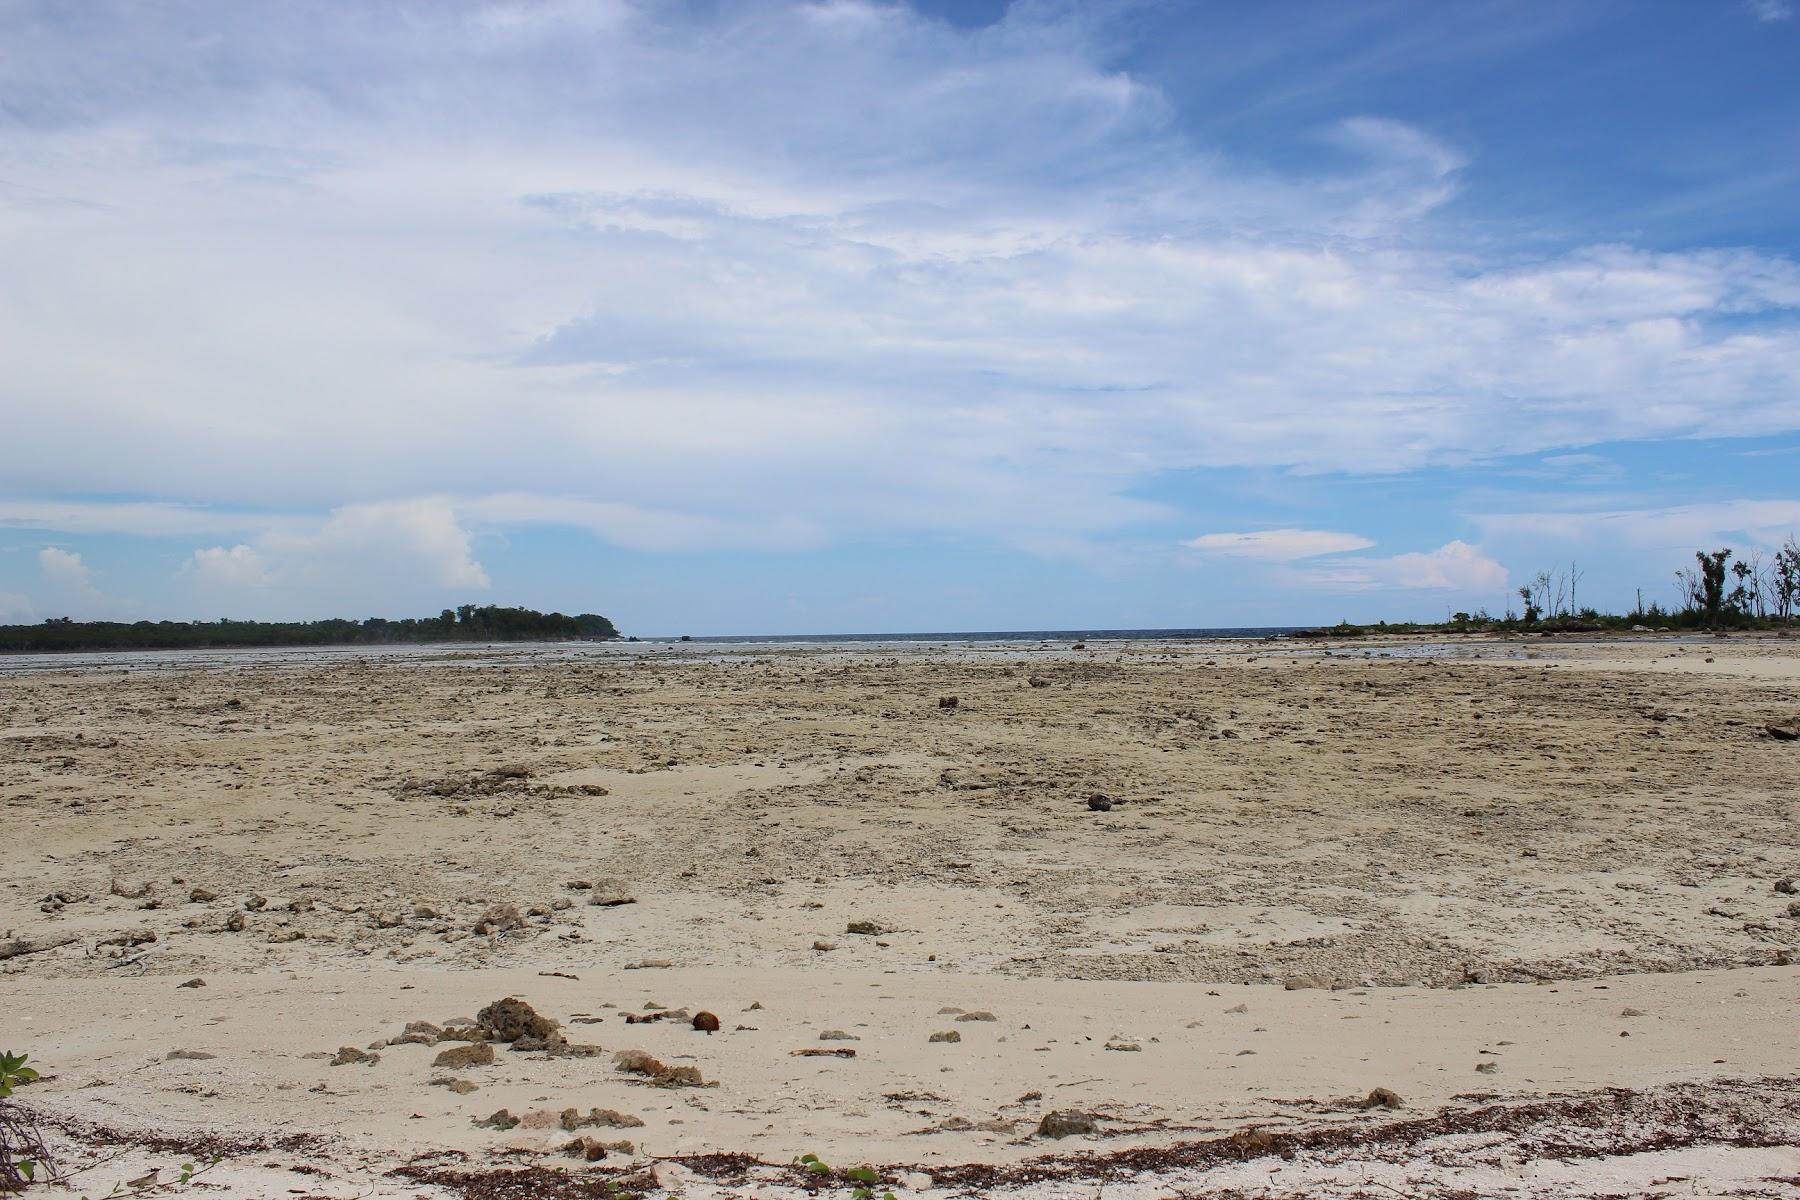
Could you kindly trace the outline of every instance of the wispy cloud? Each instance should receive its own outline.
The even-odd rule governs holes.
[[[1746,0],[1745,6],[1755,19],[1764,23],[1774,23],[1790,20],[1794,14],[1793,6],[1786,0]]]
[[[1365,549],[1375,545],[1374,541],[1355,534],[1316,530],[1288,528],[1259,531],[1209,533],[1190,540],[1183,545],[1203,552],[1276,561],[1287,561]]]

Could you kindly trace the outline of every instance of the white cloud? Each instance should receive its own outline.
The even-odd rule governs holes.
[[[894,4],[727,5],[698,25],[675,9],[619,3],[272,8],[226,4],[116,5],[84,20],[8,16],[0,102],[19,117],[0,141],[0,316],[8,435],[33,451],[11,463],[0,523],[218,537],[221,556],[249,545],[273,581],[335,578],[324,562],[381,563],[371,545],[396,545],[432,586],[481,586],[462,524],[575,524],[629,547],[787,549],[899,534],[973,535],[1054,553],[1169,511],[1132,493],[1154,473],[1218,465],[1375,473],[1616,440],[1800,430],[1800,266],[1746,250],[1654,253],[1611,244],[1533,256],[1460,231],[1442,205],[1461,183],[1462,153],[1424,128],[1364,114],[1325,131],[1345,153],[1341,167],[1283,173],[1234,161],[1177,133],[1163,95],[1113,68],[1093,24],[1023,4],[987,31],[959,31]],[[381,532],[300,520],[279,532],[262,512],[371,514]],[[32,498],[72,494],[164,497],[171,502],[99,509]],[[397,515],[417,496],[449,496],[430,529]],[[195,559],[194,578],[235,564]]]
[[[262,612],[272,596],[296,612],[317,616],[320,604],[338,612],[424,609],[467,598],[465,593],[489,588],[488,573],[474,557],[471,539],[448,502],[438,497],[343,506],[306,531],[288,527],[264,533],[247,543],[196,549],[182,571],[197,593],[224,602],[249,599],[254,590]]]
[[[1757,20],[1764,23],[1772,23],[1790,20],[1793,15],[1793,7],[1785,0],[1746,0],[1746,7]]]
[[[1476,597],[1504,594],[1509,579],[1506,568],[1474,546],[1456,539],[1430,552],[1411,552],[1389,557],[1331,559],[1291,570],[1289,580],[1328,591],[1355,591],[1385,589],[1440,591]]]
[[[1188,547],[1205,552],[1278,561],[1287,561],[1365,549],[1376,545],[1372,540],[1355,534],[1327,531],[1286,528],[1247,532],[1224,532],[1201,535],[1184,543]]]
[[[81,554],[56,547],[43,547],[37,555],[41,575],[51,586],[79,595],[91,597],[99,594],[93,581],[94,573],[83,561]]]
[[[1766,548],[1777,547],[1800,530],[1800,499],[1744,499],[1677,506],[1599,511],[1547,511],[1477,514],[1471,518],[1487,537],[1507,537],[1609,548],[1623,546],[1672,554],[1683,560],[1697,548],[1748,542]]]

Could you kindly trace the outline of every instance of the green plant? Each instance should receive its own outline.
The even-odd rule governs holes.
[[[39,1080],[38,1071],[26,1065],[29,1056],[22,1053],[0,1052],[0,1193],[19,1192],[38,1178],[40,1165],[52,1170],[48,1150],[29,1115],[15,1105],[7,1102],[15,1089]]]

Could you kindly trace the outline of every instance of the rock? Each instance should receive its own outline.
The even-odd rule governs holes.
[[[473,1120],[473,1125],[504,1131],[510,1130],[520,1125],[520,1118],[512,1114],[508,1109],[502,1108],[488,1117]]]
[[[1788,741],[1800,740],[1800,720],[1781,723],[1772,723],[1765,726],[1765,731],[1769,737],[1777,740]]]
[[[927,1191],[935,1188],[935,1180],[931,1175],[921,1172],[914,1171],[901,1174],[900,1179],[901,1186],[905,1189],[911,1191]]]
[[[178,1049],[169,1052],[165,1057],[165,1061],[202,1061],[214,1059],[216,1057],[213,1053],[184,1049]]]
[[[428,920],[441,919],[444,914],[432,906],[424,904],[416,904],[413,909],[413,915],[415,919]]]
[[[624,970],[658,969],[670,969],[673,965],[671,961],[664,959],[644,959],[624,964]]]
[[[693,1029],[710,1034],[720,1030],[720,1020],[716,1015],[706,1011],[701,1011],[693,1016],[691,1023]]]
[[[1788,917],[1800,917],[1800,899],[1789,904],[1787,910]]]
[[[1777,880],[1772,887],[1775,893],[1793,895],[1800,894],[1800,881],[1790,877]]]
[[[928,1043],[958,1043],[962,1040],[960,1032],[952,1030],[932,1033],[928,1038]]]
[[[1332,981],[1328,978],[1304,975],[1291,977],[1285,980],[1283,985],[1286,990],[1329,989]]]
[[[616,1069],[622,1072],[644,1076],[657,1086],[670,1087],[690,1086],[697,1087],[706,1086],[698,1069],[690,1066],[670,1067],[642,1050],[625,1050],[617,1053],[614,1058]]]
[[[439,1077],[431,1080],[429,1085],[444,1087],[458,1095],[466,1095],[478,1090],[478,1085],[471,1081],[445,1077]]]
[[[613,907],[633,904],[637,902],[635,896],[625,891],[608,889],[603,891],[598,890],[591,893],[587,902],[590,906]]]
[[[1620,1011],[1620,1017],[1625,1018],[1640,1017],[1646,1015],[1644,1011],[1631,1007],[1626,1007]]]
[[[117,946],[126,949],[157,942],[158,936],[155,932],[143,929],[136,929],[122,932],[97,939],[95,943],[96,947]]]
[[[248,911],[261,911],[267,904],[266,898],[260,895],[254,894],[245,899],[243,904],[243,908]]]
[[[1498,1073],[1499,1068],[1497,1063],[1489,1062],[1481,1062],[1476,1065],[1474,1069],[1479,1073],[1490,1074]]]
[[[350,1046],[344,1046],[339,1048],[336,1054],[331,1060],[331,1066],[353,1065],[373,1065],[379,1061],[379,1055]]]
[[[1112,810],[1113,804],[1109,798],[1100,794],[1095,794],[1088,797],[1086,802],[1089,810],[1099,812],[1108,812]]]
[[[248,919],[243,911],[234,911],[229,915],[224,924],[224,929],[229,932],[242,932],[248,927]]]
[[[487,773],[488,777],[495,780],[524,779],[529,778],[531,774],[529,768],[520,764],[506,764],[490,769]]]
[[[858,1041],[860,1038],[845,1031],[837,1029],[828,1029],[820,1033],[817,1040],[824,1041]]]
[[[1246,1003],[1241,1003],[1225,1010],[1226,1014],[1245,1014],[1249,1011]]]
[[[1365,1109],[1379,1108],[1386,1109],[1399,1109],[1405,1107],[1402,1098],[1395,1092],[1385,1087],[1378,1087],[1373,1089],[1361,1103],[1361,1107]]]
[[[196,977],[188,980],[178,985],[178,988],[184,988],[189,989],[202,988],[206,986],[204,979]]]
[[[954,696],[945,696],[938,699],[938,706],[940,710],[952,710],[958,708],[959,704],[959,698]]]
[[[822,939],[813,941],[812,949],[817,952],[829,952],[837,950],[836,944]]]
[[[1029,677],[1027,682],[1031,688],[1046,688],[1052,685],[1048,679],[1033,675]]]
[[[492,1065],[496,1059],[492,1046],[486,1042],[478,1042],[446,1049],[435,1056],[432,1066],[452,1070],[457,1070],[478,1066]]]
[[[607,1157],[609,1150],[619,1147],[627,1147],[621,1152],[631,1153],[631,1142],[605,1143],[588,1136],[581,1136],[563,1146],[564,1154],[591,1162],[599,1161]]]
[[[67,934],[40,938],[18,938],[0,942],[0,961],[31,954],[40,953],[79,941],[79,936],[75,934]]]
[[[127,899],[141,899],[146,897],[151,890],[149,882],[128,883],[115,877],[110,884],[110,891],[112,895]]]
[[[430,1022],[422,1021],[412,1021],[407,1023],[402,1034],[389,1039],[387,1044],[391,1046],[409,1044],[435,1044],[443,1033],[440,1027]]]
[[[645,1124],[641,1118],[609,1109],[592,1108],[586,1115],[579,1114],[577,1109],[569,1108],[561,1114],[561,1127],[570,1132],[583,1127],[635,1128]]]
[[[401,927],[405,924],[405,917],[401,914],[389,911],[370,913],[370,922],[373,927],[379,929],[389,929]]]
[[[508,903],[491,905],[483,912],[474,925],[472,930],[477,934],[486,934],[510,931],[524,926],[525,920],[516,906]]]
[[[1058,1110],[1047,1114],[1041,1120],[1036,1131],[1038,1137],[1057,1139],[1071,1136],[1096,1134],[1098,1128],[1095,1117],[1091,1114],[1076,1110]]]
[[[488,1005],[477,1013],[476,1020],[493,1041],[512,1042],[522,1038],[546,1038],[559,1027],[558,1021],[539,1015],[530,1004],[518,998],[509,996]]]
[[[1142,1052],[1140,1043],[1116,1040],[1105,1043],[1104,1049],[1109,1051],[1132,1052]]]
[[[972,1011],[957,1015],[954,1019],[959,1022],[996,1022],[997,1018],[993,1013],[985,1011]]]
[[[846,933],[855,935],[870,936],[877,936],[890,932],[885,927],[873,921],[865,920],[855,920],[848,923],[846,927]]]
[[[209,903],[217,899],[217,894],[205,888],[197,887],[190,891],[189,900],[193,903]]]

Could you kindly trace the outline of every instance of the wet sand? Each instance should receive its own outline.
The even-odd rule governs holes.
[[[1799,920],[1779,882],[1800,873],[1800,744],[1771,739],[1764,727],[1800,716],[1800,647],[1788,639],[1634,639],[1339,647],[1230,643],[968,648],[615,647],[598,656],[428,655],[168,670],[49,672],[0,677],[0,810],[12,849],[0,913],[0,992],[0,1044],[30,1051],[51,1078],[21,1094],[63,1129],[63,1147],[141,1143],[87,1177],[102,1185],[216,1138],[227,1157],[208,1177],[236,1195],[493,1195],[501,1171],[528,1195],[679,1186],[689,1195],[778,1195],[811,1182],[791,1161],[809,1152],[838,1168],[872,1163],[895,1193],[1106,1196],[1432,1194],[1430,1187],[1568,1196],[1680,1176],[1685,1193],[1800,1194]],[[451,1071],[430,1064],[451,1043],[382,1045],[415,1019],[441,1026],[508,994],[526,998],[588,1052],[498,1050],[494,1064]],[[632,1048],[699,1071],[706,1087],[657,1087],[614,1066]],[[561,1112],[599,1107],[642,1119],[641,1127],[561,1129]],[[578,1135],[634,1144],[591,1164],[561,1152]],[[677,1019],[627,1024],[658,1006],[719,1015],[712,1035]],[[1037,1132],[1049,1112],[1084,1113],[1093,1130],[1055,1139]],[[522,1122],[506,1130],[473,1125],[503,1107]],[[1397,1093],[1403,1108],[1361,1107],[1376,1087]],[[331,1065],[346,1045],[380,1061]]]

